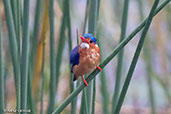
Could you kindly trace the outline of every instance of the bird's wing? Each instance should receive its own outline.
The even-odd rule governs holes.
[[[79,64],[79,53],[78,52],[79,46],[77,46],[71,51],[70,56],[70,64],[72,65],[71,72],[73,72],[73,68],[74,66]]]

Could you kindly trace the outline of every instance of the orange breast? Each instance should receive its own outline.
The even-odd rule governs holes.
[[[99,64],[100,58],[100,49],[97,47],[92,47],[94,48],[90,47],[89,49],[83,49],[79,47],[79,56],[80,54],[79,64],[74,66],[73,71],[74,74],[77,80],[78,77],[91,72],[95,69],[97,68],[95,67]]]

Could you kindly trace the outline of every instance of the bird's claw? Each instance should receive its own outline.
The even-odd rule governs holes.
[[[86,86],[88,86],[88,84],[84,77],[82,76],[81,76],[83,81]]]
[[[98,68],[101,73],[102,69],[98,66],[97,65],[97,70]]]

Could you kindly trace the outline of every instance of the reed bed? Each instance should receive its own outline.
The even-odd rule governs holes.
[[[66,114],[78,114],[94,114],[98,113],[107,114],[118,114],[125,110],[126,98],[130,99],[130,83],[135,83],[134,74],[136,77],[136,67],[139,68],[138,61],[144,60],[145,68],[142,72],[146,74],[144,79],[147,83],[147,88],[150,112],[154,114],[158,113],[160,109],[158,105],[158,102],[154,85],[156,83],[161,87],[166,100],[164,108],[167,110],[171,100],[169,89],[169,81],[168,81],[170,73],[169,67],[170,59],[169,60],[170,54],[167,50],[169,50],[167,42],[165,42],[167,63],[162,64],[160,67],[166,76],[162,77],[159,73],[155,72],[155,64],[150,60],[154,57],[155,50],[151,51],[151,47],[155,44],[156,40],[153,40],[154,33],[150,33],[156,28],[151,24],[156,15],[160,15],[161,9],[166,15],[170,10],[170,0],[164,0],[160,2],[157,0],[152,1],[153,5],[149,6],[149,10],[144,10],[146,1],[136,1],[138,14],[140,22],[134,29],[130,28],[131,21],[130,20],[132,8],[130,0],[117,1],[86,0],[88,1],[62,0],[39,0],[33,1],[27,0],[23,1],[17,0],[16,1],[4,0],[0,2],[0,94],[0,113],[6,113],[7,109],[12,109],[18,113],[28,113],[25,111],[30,111],[30,113],[35,114],[39,113],[42,114]],[[92,33],[97,39],[98,44],[101,50],[101,60],[99,65],[102,69],[102,73],[97,69],[85,76],[85,80],[89,83],[87,88],[80,78],[77,82],[73,82],[73,75],[71,72],[71,66],[69,62],[70,54],[71,50],[77,45],[79,45],[79,36],[85,33]],[[129,45],[134,45],[135,52],[127,53]],[[168,16],[165,16],[164,21],[169,25],[170,21]],[[169,27],[165,30],[165,36],[169,35]],[[111,32],[110,26],[120,30],[115,30]],[[128,55],[132,55],[133,56],[132,60],[127,59]],[[9,67],[7,73],[5,69],[6,65],[7,62]],[[114,36],[114,31],[117,31],[119,35]],[[9,54],[11,61],[6,60]],[[15,91],[11,93],[10,88],[11,88]],[[11,95],[16,96],[12,98],[8,96]],[[127,72],[125,68],[129,66]],[[116,11],[111,13],[110,10]],[[169,43],[169,39],[165,38]],[[13,83],[9,83],[11,79]],[[118,59],[114,60],[115,56]],[[167,10],[164,10],[166,6]],[[168,66],[166,68],[162,66]],[[124,76],[126,71],[126,77]],[[8,47],[10,51],[8,52]]]

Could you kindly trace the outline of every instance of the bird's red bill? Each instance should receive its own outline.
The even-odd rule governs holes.
[[[80,36],[80,39],[84,42],[89,43],[89,41],[85,38],[82,36]]]

